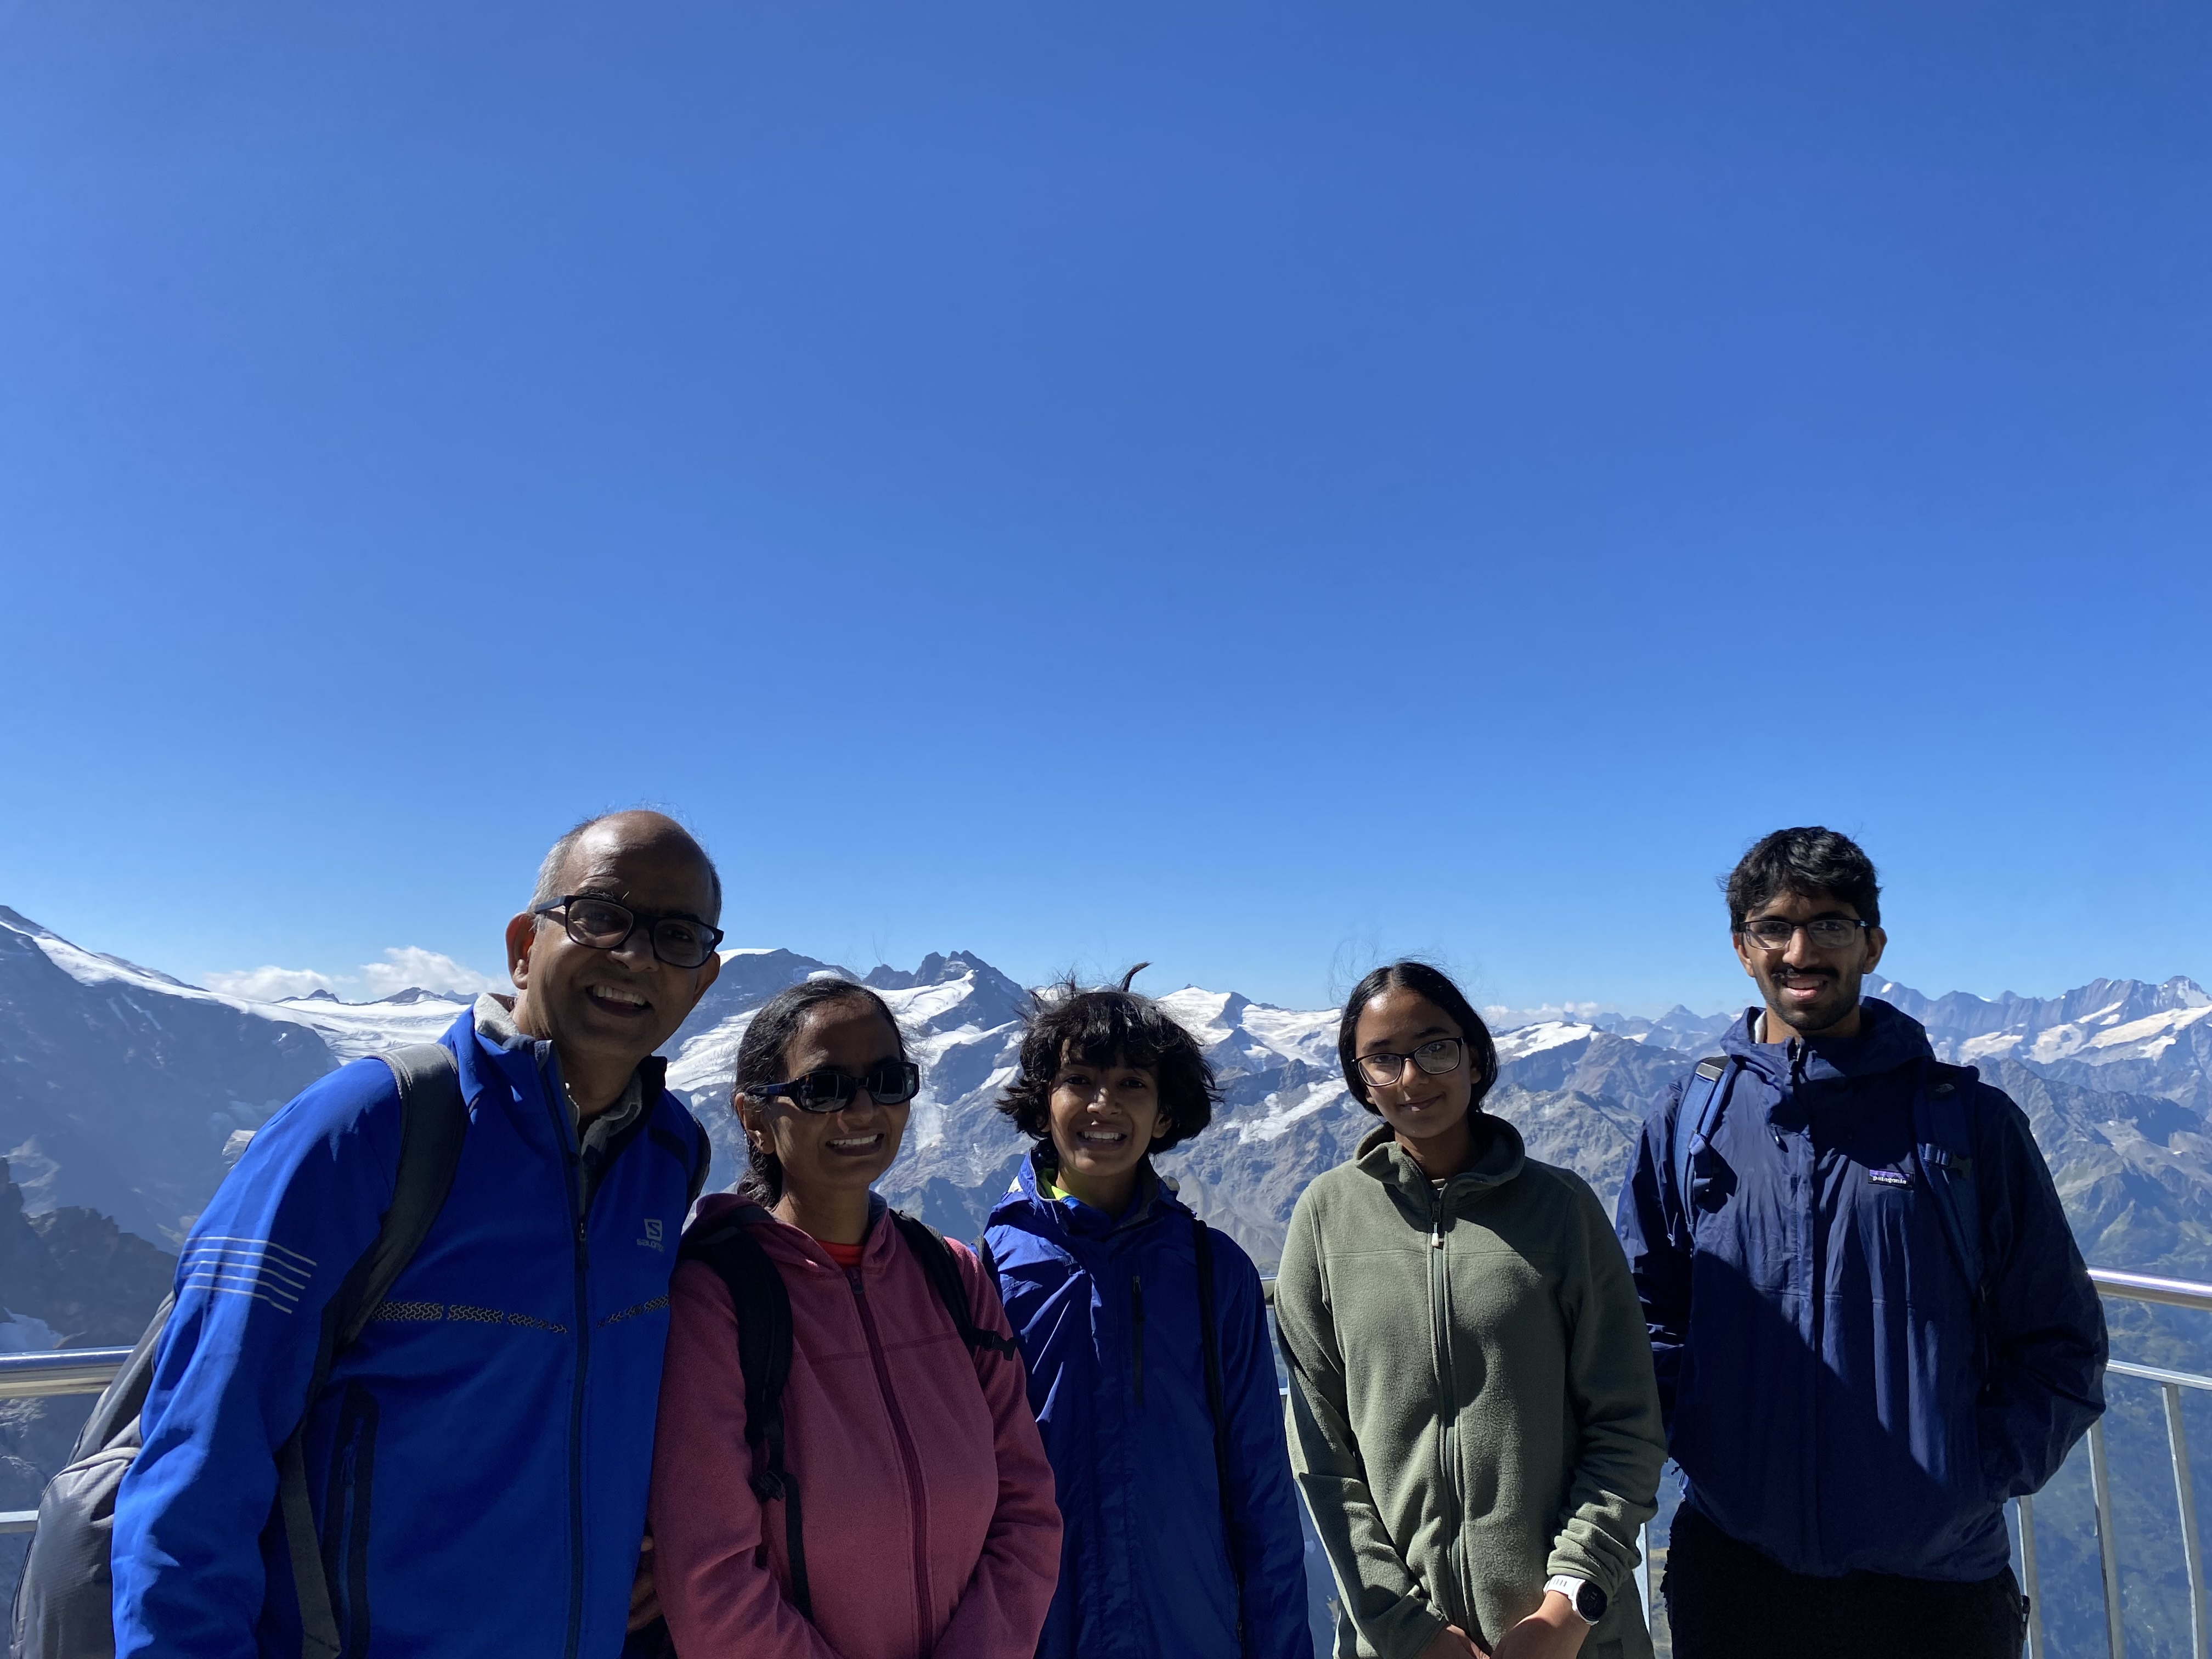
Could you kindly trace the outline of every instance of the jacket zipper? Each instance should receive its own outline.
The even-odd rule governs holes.
[[[1466,1615],[1459,1569],[1462,1522],[1455,1448],[1455,1421],[1451,1382],[1447,1261],[1442,1234],[1445,1189],[1432,1185],[1431,1245],[1428,1261],[1437,1416],[1439,1427],[1438,1453],[1448,1527],[1450,1601],[1446,1609],[1451,1622],[1477,1636]]]
[[[917,1626],[913,1652],[925,1656],[931,1650],[936,1624],[928,1575],[927,1518],[919,1457],[892,1385],[884,1353],[859,1269],[851,1269],[847,1273],[868,1345],[878,1385],[899,1449],[908,1486],[914,1542],[913,1559]]]
[[[1131,1280],[1133,1370],[1135,1402],[1139,1409],[1142,1409],[1144,1402],[1144,1346],[1145,1319],[1141,1276],[1133,1273]]]
[[[568,1623],[563,1659],[575,1659],[580,1649],[585,1588],[583,1565],[586,1548],[582,1475],[590,1335],[588,1291],[588,1233],[580,1144],[573,1115],[562,1109],[567,1096],[549,1053],[538,1068],[549,1113],[554,1118],[568,1162],[567,1198],[573,1226],[577,1356],[573,1389],[569,1431],[570,1569]]]

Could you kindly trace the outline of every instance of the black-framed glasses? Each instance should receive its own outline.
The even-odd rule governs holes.
[[[611,951],[620,949],[641,927],[647,929],[653,954],[661,963],[684,970],[702,966],[726,935],[690,915],[641,913],[612,900],[588,895],[570,895],[533,908],[532,914],[540,915],[560,912],[568,939],[583,946]]]
[[[1801,927],[1814,946],[1823,951],[1837,951],[1846,947],[1858,934],[1874,925],[1858,918],[1822,917],[1802,922],[1792,922],[1779,917],[1765,917],[1749,921],[1739,931],[1763,950],[1772,951],[1785,948]]]
[[[886,1060],[877,1063],[859,1077],[836,1068],[817,1069],[790,1080],[744,1086],[743,1093],[756,1098],[787,1097],[803,1111],[827,1113],[844,1109],[864,1088],[878,1104],[897,1104],[911,1100],[921,1090],[921,1069],[917,1063],[905,1060]]]
[[[1411,1055],[1382,1052],[1360,1056],[1356,1063],[1364,1079],[1371,1086],[1390,1086],[1399,1082],[1409,1059],[1422,1074],[1445,1075],[1457,1069],[1463,1063],[1466,1045],[1462,1038],[1442,1038],[1419,1046]]]

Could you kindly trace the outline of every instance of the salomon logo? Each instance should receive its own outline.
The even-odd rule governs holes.
[[[664,1222],[659,1218],[648,1218],[644,1221],[644,1237],[636,1241],[640,1246],[657,1251],[664,1250]]]

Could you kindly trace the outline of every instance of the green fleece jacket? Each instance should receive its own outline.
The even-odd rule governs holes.
[[[1652,1650],[1633,1581],[1638,1527],[1651,1516],[1666,1449],[1644,1315],[1609,1219],[1588,1184],[1571,1171],[1529,1159],[1512,1124],[1486,1118],[1491,1139],[1476,1164],[1436,1189],[1382,1125],[1361,1141],[1352,1161],[1318,1176],[1297,1202],[1275,1290],[1279,1333],[1289,1363],[1291,1462],[1339,1582],[1340,1659],[1412,1659],[1449,1622],[1489,1647],[1540,1604],[1547,1577],[1568,1572],[1597,1585],[1611,1606],[1581,1650],[1584,1659],[1648,1659]]]

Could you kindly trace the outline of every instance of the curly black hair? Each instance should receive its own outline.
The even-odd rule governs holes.
[[[1460,1026],[1474,1079],[1470,1110],[1479,1110],[1497,1079],[1498,1063],[1494,1042],[1487,1026],[1457,986],[1447,975],[1428,963],[1408,958],[1377,968],[1364,977],[1346,1000],[1340,1023],[1339,1048],[1341,1071],[1350,1092],[1368,1111],[1379,1115],[1357,1065],[1357,1024],[1368,1003],[1388,988],[1408,989],[1439,1008]]]
[[[1092,1066],[1121,1065],[1152,1069],[1156,1074],[1162,1118],[1168,1131],[1152,1144],[1151,1152],[1164,1152],[1206,1128],[1222,1095],[1213,1073],[1195,1038],[1149,998],[1124,989],[1080,990],[1070,978],[1035,994],[1019,1054],[1019,1073],[999,1099],[998,1109],[1023,1133],[1044,1144],[1050,1140],[1049,1103],[1056,1075],[1067,1058]]]
[[[1879,926],[1881,889],[1876,868],[1864,851],[1846,836],[1821,826],[1802,826],[1774,831],[1755,843],[1722,884],[1730,915],[1731,932],[1741,933],[1749,915],[1785,892],[1814,899],[1825,898],[1851,906],[1860,919]]]

